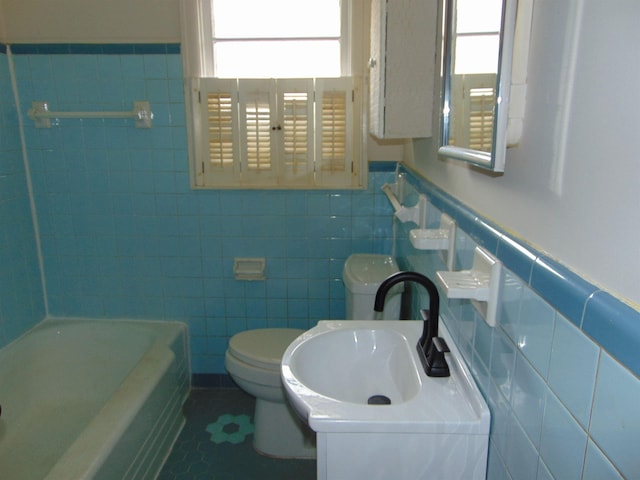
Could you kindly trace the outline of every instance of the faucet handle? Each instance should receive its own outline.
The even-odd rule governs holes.
[[[434,337],[428,350],[426,353],[426,364],[425,369],[428,376],[437,377],[446,377],[450,376],[450,371],[444,354],[450,352],[450,350],[444,339],[440,337]]]
[[[443,353],[450,353],[450,350],[445,340],[441,337],[436,337],[432,339],[433,343],[438,352]]]

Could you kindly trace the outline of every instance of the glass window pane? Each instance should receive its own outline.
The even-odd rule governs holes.
[[[221,78],[281,78],[340,77],[340,45],[337,41],[265,41],[219,42],[214,45],[215,76]]]
[[[457,0],[456,30],[458,34],[463,33],[499,32],[501,23],[502,13],[502,0]]]
[[[340,19],[341,15],[340,0],[213,0],[213,26],[214,38],[279,38],[302,37],[340,37]]]
[[[497,73],[499,45],[499,35],[485,35],[483,36],[469,36],[457,37],[456,42],[455,63],[454,74],[487,73]]]

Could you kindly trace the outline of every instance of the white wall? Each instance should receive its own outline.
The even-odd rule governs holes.
[[[640,2],[633,0],[610,2],[603,0],[535,0],[528,74],[529,81],[524,134],[519,146],[508,151],[504,176],[495,177],[459,163],[436,159],[436,141],[415,141],[413,155],[416,163],[430,180],[463,202],[598,285],[622,298],[640,305],[640,157],[637,146],[640,139],[638,112],[640,105],[640,27]]]

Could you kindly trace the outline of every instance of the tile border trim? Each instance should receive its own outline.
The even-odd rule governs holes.
[[[369,172],[378,173],[383,173],[394,172],[397,166],[397,162],[393,161],[369,161],[368,164],[369,168]]]
[[[400,171],[407,173],[407,181],[416,188],[425,193],[435,207],[451,216],[472,239],[492,253],[508,268],[555,309],[573,323],[622,364],[640,378],[640,359],[637,354],[640,347],[640,312],[589,282],[563,265],[504,232],[499,226],[481,217],[470,208],[444,191],[412,169],[401,164]]]
[[[239,388],[232,379],[231,376],[225,373],[221,374],[217,373],[192,373],[191,378],[191,384],[193,388]]]
[[[36,43],[32,44],[24,43],[18,43],[14,44],[3,44],[5,52],[9,46],[13,55],[57,55],[72,54],[76,55],[80,54],[125,55],[143,55],[166,54],[180,54],[181,50],[179,43],[160,43],[156,44],[142,43],[89,44],[81,43]]]

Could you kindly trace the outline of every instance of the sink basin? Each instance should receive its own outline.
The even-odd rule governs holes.
[[[451,351],[447,358],[451,371],[451,377],[428,377],[422,369],[415,346],[422,330],[422,321],[350,321],[322,321],[292,342],[283,355],[281,374],[288,400],[301,417],[316,431],[429,431],[476,432],[488,429],[488,409],[451,339],[442,323],[440,335],[447,341]],[[390,398],[390,405],[368,405],[368,399],[378,394]]]
[[[336,401],[367,404],[383,397],[388,399],[392,405],[412,399],[420,390],[420,380],[412,353],[413,348],[401,334],[389,329],[354,328],[327,329],[323,333],[311,334],[302,341],[291,357],[290,368],[291,374],[303,385],[311,390]]]
[[[440,335],[447,343],[452,353],[446,353],[451,375],[447,377],[429,377],[424,373],[415,347],[422,330],[422,321],[322,321],[292,342],[283,355],[281,377],[289,403],[304,421],[317,433],[317,476],[319,480],[342,478],[407,478],[416,479],[439,478],[473,480],[485,478],[490,418],[489,410],[444,324],[440,325]]]

